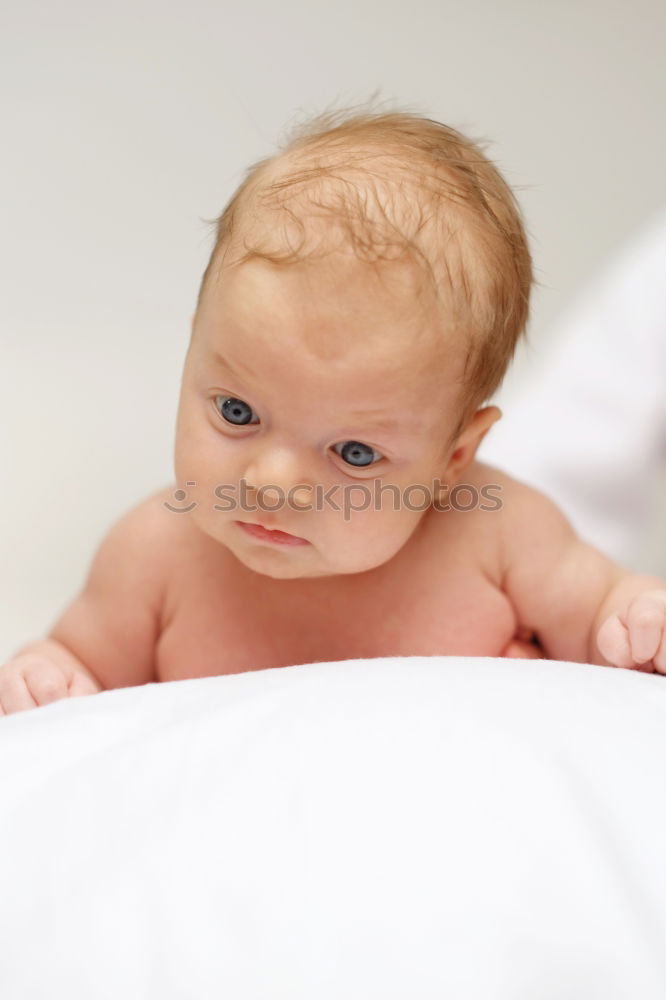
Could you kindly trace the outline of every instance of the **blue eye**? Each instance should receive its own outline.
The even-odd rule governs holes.
[[[255,423],[259,420],[252,420],[253,410],[247,403],[235,397],[229,396],[215,396],[216,407],[218,400],[223,400],[222,406],[218,408],[224,418],[230,423],[236,425],[244,425],[252,422]]]
[[[380,460],[383,456],[378,452],[363,443],[355,441],[348,441],[333,445],[334,449],[345,462],[355,467],[365,467],[369,465],[373,462],[373,456],[377,456],[375,460]]]

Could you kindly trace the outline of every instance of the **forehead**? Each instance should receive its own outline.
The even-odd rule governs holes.
[[[350,402],[359,401],[358,410],[395,413],[395,404],[424,409],[429,400],[439,415],[457,393],[459,369],[444,332],[414,301],[409,275],[397,268],[378,277],[370,267],[360,267],[355,259],[341,255],[338,259],[285,267],[256,259],[222,272],[210,287],[197,318],[197,335],[210,358],[220,357],[243,378],[243,384],[266,393],[288,392],[294,402],[313,394],[322,402],[344,399],[348,411]]]
[[[256,259],[221,270],[210,286],[202,304],[203,319],[211,334],[223,339],[234,331],[246,340],[263,341],[268,348],[273,344],[296,346],[326,361],[356,360],[364,354],[378,361],[382,358],[404,364],[427,353],[430,358],[444,347],[446,338],[441,319],[427,309],[415,289],[412,275],[404,265],[382,265],[381,269],[358,262],[351,251],[342,249],[321,260],[279,265]]]

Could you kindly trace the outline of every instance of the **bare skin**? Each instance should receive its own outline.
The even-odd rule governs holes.
[[[196,668],[195,677],[301,663],[390,655],[502,655],[518,628],[513,608],[501,588],[500,550],[487,544],[494,535],[492,520],[495,513],[431,511],[424,517],[412,537],[391,560],[365,572],[343,576],[279,580],[249,570],[228,551],[197,530],[185,513],[170,530],[178,539],[172,550],[182,573],[173,575],[164,600],[165,620],[158,647],[158,679],[173,680]],[[477,464],[465,481],[480,483],[494,471]],[[198,641],[193,645],[191,621],[197,620]],[[221,647],[225,666],[220,672]]]
[[[99,547],[83,589],[43,640],[22,649],[0,671],[0,711],[5,714],[104,689],[325,661],[397,655],[532,656],[666,672],[666,584],[656,578],[629,574],[575,536],[566,519],[546,497],[475,459],[479,442],[501,415],[496,406],[481,407],[448,446],[457,419],[462,357],[415,302],[397,271],[385,287],[348,258],[328,268],[279,270],[258,261],[223,276],[204,298],[185,363],[176,431],[175,482],[140,503],[115,524]],[[395,487],[403,503],[369,506],[346,517],[333,506],[307,508],[314,489],[378,484]],[[470,510],[413,507],[403,502],[410,484],[431,485],[436,478],[450,488],[464,484],[476,500]],[[292,492],[294,502],[274,511],[225,509],[215,491],[221,483],[237,488],[243,480],[251,486],[249,497]],[[251,536],[238,520],[297,535],[303,544],[285,545]],[[488,485],[501,504],[481,500]]]

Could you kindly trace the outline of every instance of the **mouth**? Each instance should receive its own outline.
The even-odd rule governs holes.
[[[236,521],[235,523],[247,534],[260,541],[281,545],[306,545],[310,543],[306,539],[278,530],[270,530],[258,524]]]

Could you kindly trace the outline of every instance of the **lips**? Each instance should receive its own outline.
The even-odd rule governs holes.
[[[306,545],[310,543],[305,539],[276,529],[274,530],[268,529],[258,524],[237,521],[236,522],[245,533],[261,541],[282,545]]]

